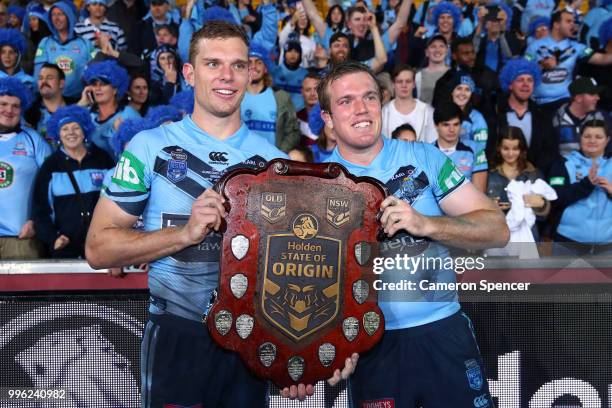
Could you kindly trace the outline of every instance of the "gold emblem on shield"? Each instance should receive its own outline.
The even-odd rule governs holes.
[[[309,214],[300,214],[294,220],[292,229],[295,236],[303,240],[307,240],[313,238],[317,235],[318,229],[318,223],[317,219],[313,216]]]
[[[343,198],[335,198],[331,197],[327,199],[327,207],[326,218],[331,225],[337,228],[341,228],[344,225],[350,221],[350,200]]]
[[[266,192],[261,193],[261,205],[260,212],[263,218],[269,222],[274,223],[278,221],[284,217],[286,213],[286,193]]]

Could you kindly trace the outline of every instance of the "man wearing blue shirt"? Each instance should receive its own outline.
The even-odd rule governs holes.
[[[193,35],[188,60],[183,69],[184,77],[194,89],[194,112],[180,121],[139,133],[130,142],[120,158],[112,178],[95,210],[86,245],[87,259],[94,268],[104,268],[122,265],[150,263],[149,284],[151,297],[150,312],[141,347],[142,407],[193,406],[266,407],[267,384],[251,375],[237,355],[226,351],[213,342],[201,321],[208,308],[210,297],[218,282],[221,236],[217,233],[226,214],[222,197],[210,189],[223,174],[238,167],[259,168],[273,158],[286,156],[263,138],[251,132],[240,120],[240,105],[249,81],[248,38],[240,27],[228,22],[212,21]],[[284,395],[303,397],[314,392],[313,387],[301,385],[284,390]],[[337,382],[352,371],[354,363],[351,359],[343,372],[337,371],[331,382]],[[143,218],[145,232],[131,229],[140,214]]]
[[[335,66],[319,85],[318,92],[324,123],[336,133],[337,147],[327,161],[340,163],[355,175],[373,177],[385,183],[391,194],[382,202],[380,222],[388,238],[380,246],[380,256],[392,258],[401,254],[438,258],[448,256],[447,244],[471,249],[505,245],[510,235],[503,215],[488,198],[476,189],[444,154],[431,145],[383,139],[381,135],[382,118],[381,111],[382,92],[371,72],[361,64],[346,63]],[[353,406],[440,407],[489,407],[493,405],[469,319],[461,313],[456,292],[452,290],[430,292],[417,290],[413,292],[379,291],[379,304],[384,314],[386,330],[382,340],[375,348],[361,356],[359,364],[349,383],[349,391]],[[403,279],[427,280],[432,283],[451,283],[456,280],[453,269],[434,267],[430,269],[421,267],[412,274],[398,268],[387,270],[380,276],[384,282],[396,283]]]

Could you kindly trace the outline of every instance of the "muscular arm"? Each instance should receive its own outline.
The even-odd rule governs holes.
[[[387,235],[392,236],[402,228],[414,236],[427,237],[452,246],[469,249],[479,249],[493,247],[503,247],[508,242],[510,233],[502,213],[490,199],[480,192],[470,183],[464,183],[462,186],[441,201],[440,206],[447,216],[433,217],[421,215],[405,202],[393,197],[388,197],[381,206],[383,212],[381,222]]]
[[[221,196],[211,190],[207,190],[194,201],[190,217],[186,225],[181,227],[172,227],[149,232],[134,231],[131,227],[138,218],[123,211],[115,202],[104,197],[100,198],[95,210],[86,241],[86,257],[91,266],[98,269],[123,265],[147,263],[175,253],[187,247],[201,242],[211,230],[218,230],[225,213]]]

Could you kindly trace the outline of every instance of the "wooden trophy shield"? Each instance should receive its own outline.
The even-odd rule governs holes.
[[[377,216],[381,203],[386,196],[386,188],[373,178],[355,177],[339,164],[306,164],[277,158],[261,170],[241,169],[227,174],[214,187],[224,196],[228,210],[223,237],[218,296],[207,316],[207,325],[214,340],[222,347],[239,353],[248,367],[260,377],[272,380],[280,388],[298,383],[311,384],[331,377],[335,369],[342,369],[346,358],[369,349],[379,341],[384,331],[384,318],[377,304],[377,294],[373,287],[372,261],[377,252],[379,227]]]

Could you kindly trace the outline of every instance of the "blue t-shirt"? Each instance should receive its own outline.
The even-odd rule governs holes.
[[[285,64],[283,63],[273,68],[272,73],[273,81],[275,86],[287,92],[291,98],[291,101],[294,106],[296,113],[304,108],[304,100],[301,91],[302,83],[308,72],[305,68],[299,67],[294,70],[287,68]]]
[[[117,203],[124,211],[135,216],[142,215],[146,232],[186,224],[191,213],[191,207],[195,199],[216,183],[223,174],[237,168],[263,168],[270,159],[287,156],[260,137],[254,134],[243,124],[235,134],[224,140],[219,140],[207,134],[194,123],[188,115],[183,120],[139,133],[130,142],[120,158],[110,184],[102,191],[103,195]],[[211,233],[201,243],[150,263],[149,280],[150,292],[153,296],[164,299],[173,313],[192,320],[200,320],[207,309],[211,293],[217,286],[218,280],[221,239],[219,234]]]
[[[593,56],[593,50],[585,45],[576,41],[567,39],[557,42],[549,36],[532,42],[528,47],[525,53],[525,57],[529,60],[538,62],[548,57],[556,57],[557,62],[557,66],[551,70],[542,70],[542,82],[535,88],[533,96],[538,104],[543,104],[553,102],[570,96],[569,91],[569,86],[572,82],[574,69],[575,69],[578,59],[587,58]]]
[[[354,164],[344,159],[336,148],[332,154],[326,161],[340,163],[354,175],[374,177],[386,185],[390,193],[408,203],[418,212],[427,216],[440,216],[444,215],[439,203],[452,193],[467,180],[455,166],[453,162],[432,145],[388,139],[384,139],[384,146],[375,159],[367,166]],[[455,291],[439,291],[418,290],[420,281],[426,281],[430,283],[455,282],[455,272],[446,265],[441,265],[432,263],[411,273],[404,270],[388,270],[379,275],[384,282],[400,282],[405,279],[416,283],[417,291],[378,291],[379,303],[384,315],[386,330],[392,330],[418,326],[448,317],[460,309]],[[412,258],[443,259],[449,256],[446,247],[430,240],[412,236],[405,232],[401,232],[381,243],[379,256],[392,258],[406,254]]]
[[[45,140],[32,129],[27,129],[16,132],[0,134],[0,210],[3,215],[0,219],[0,236],[18,236],[22,227],[30,217],[30,212],[35,176],[46,158],[51,154],[52,150]]]
[[[259,94],[252,94],[247,91],[241,105],[241,116],[242,120],[253,133],[257,134],[267,140],[270,144],[275,145],[276,141],[276,125],[277,109],[276,100],[272,88],[268,88]]]

